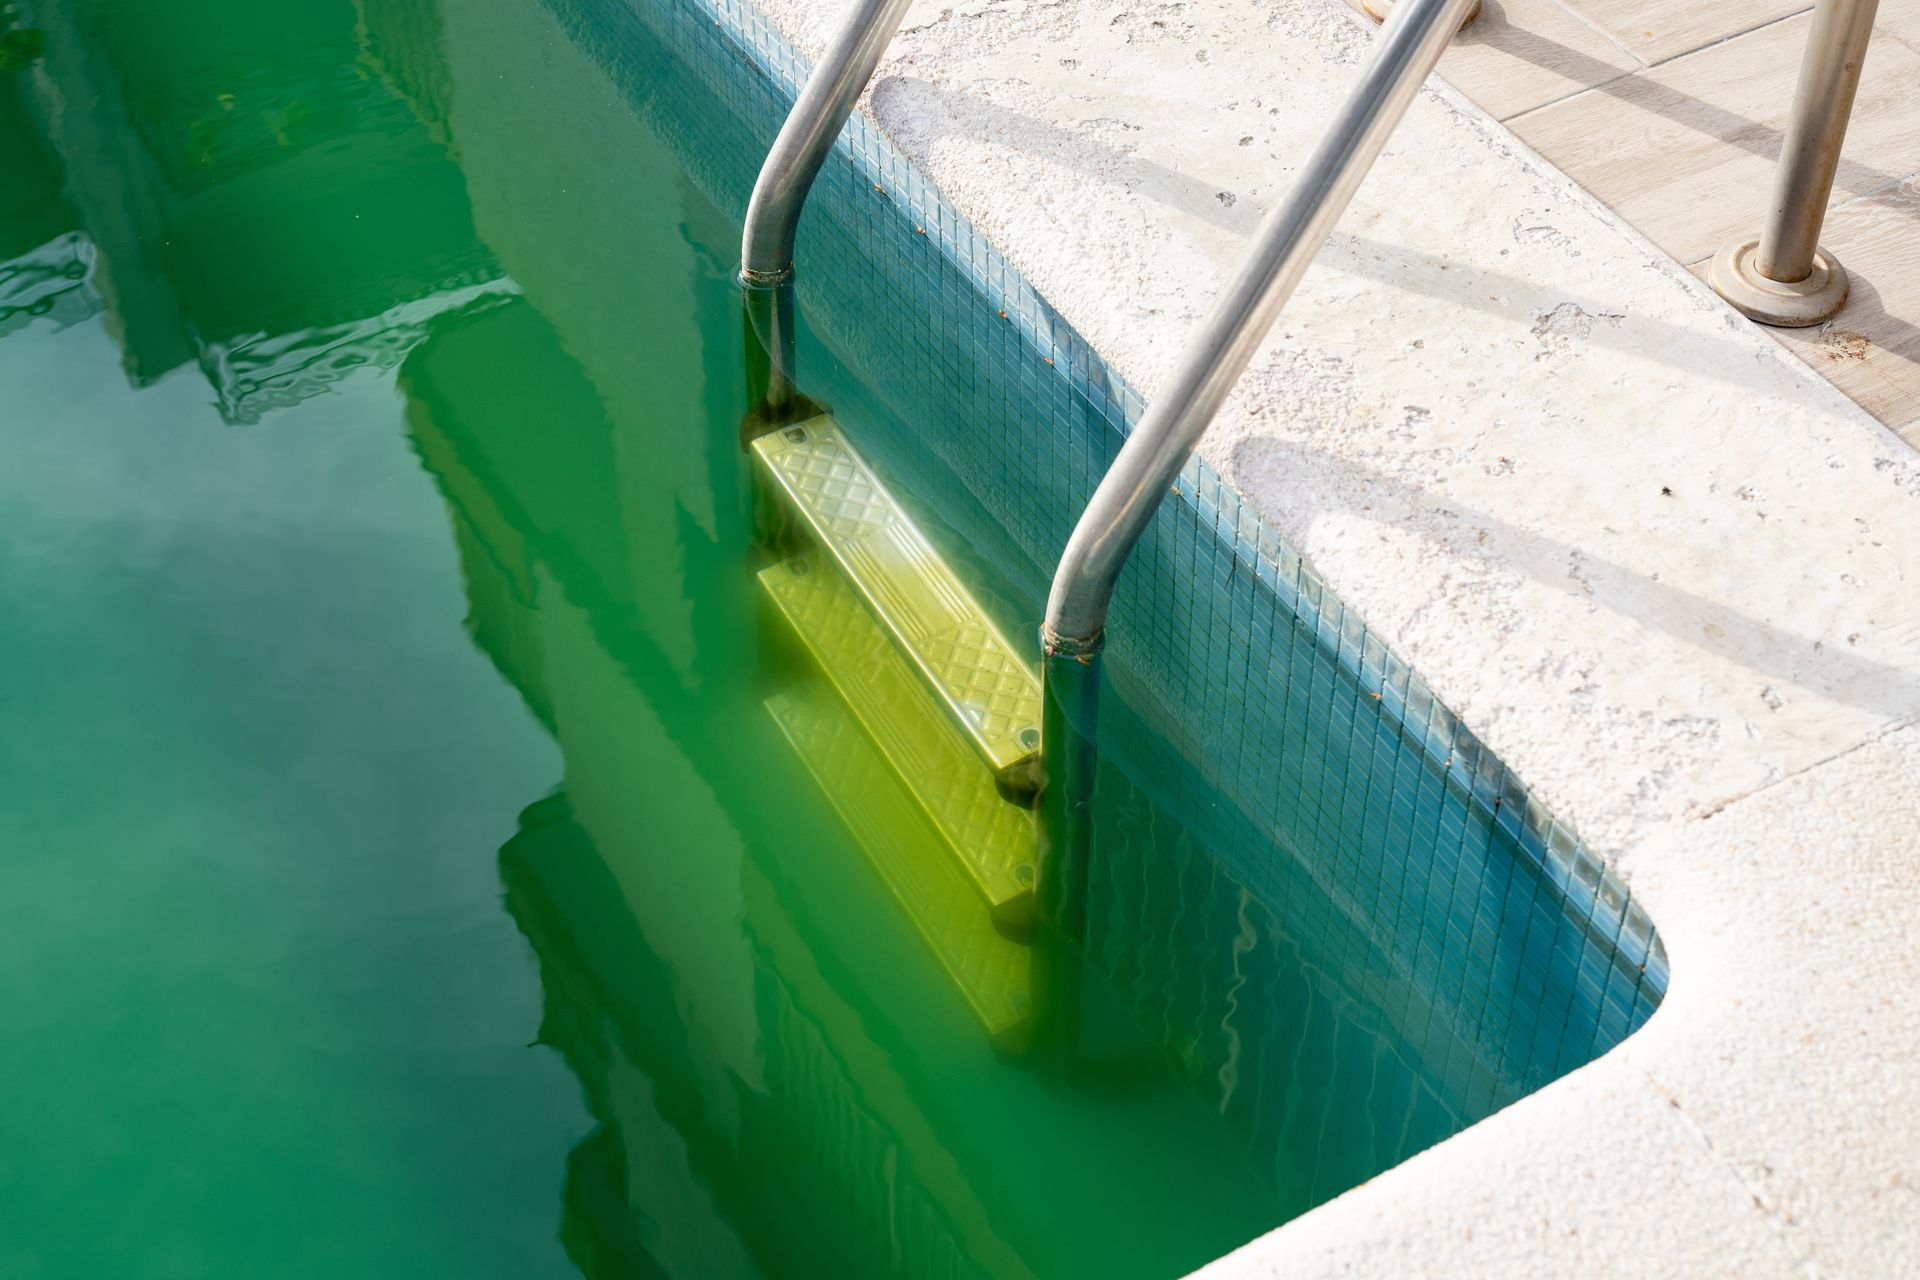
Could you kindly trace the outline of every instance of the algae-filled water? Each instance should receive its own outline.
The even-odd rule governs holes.
[[[765,715],[736,427],[745,403],[732,255],[737,234],[534,0],[433,4],[67,1],[13,6],[12,25],[46,33],[30,64],[1,74],[0,587],[2,898],[11,905],[0,968],[0,1273],[9,1277],[1026,1274],[1174,1275],[1281,1217],[1214,1115],[1172,1078],[1130,1100],[1081,1098],[996,1057]],[[451,91],[444,120],[404,96],[415,74]]]
[[[8,0],[0,5],[0,669],[0,1277],[1177,1276],[1414,1152],[1576,1059],[1498,1074],[1493,1054],[1431,1051],[1445,1021],[1401,978],[1392,1025],[1350,992],[1388,970],[1336,964],[1274,911],[1318,911],[1311,887],[1262,897],[1226,871],[1176,817],[1114,779],[1085,1025],[1100,1070],[1060,1071],[994,1049],[762,706],[790,663],[753,588],[754,524],[737,432],[747,399],[735,261],[739,207],[782,102],[692,0]],[[837,324],[802,332],[804,375],[906,492],[1009,635],[1029,635],[1046,558],[1016,556],[978,497],[919,445],[938,412],[976,412],[969,442],[1062,412],[1015,335],[939,273],[928,240],[840,159],[802,229]],[[909,381],[941,364],[939,396]],[[1421,1026],[1428,1059],[1392,1027]]]

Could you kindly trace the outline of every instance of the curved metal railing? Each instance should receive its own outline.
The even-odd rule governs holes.
[[[1092,818],[1097,751],[1101,648],[1115,585],[1123,566],[1201,437],[1475,0],[1397,0],[1359,80],[1284,199],[1266,216],[1210,313],[1192,336],[1167,384],[1111,464],[1072,533],[1054,576],[1043,626],[1042,840],[1035,890],[1036,913],[1051,928],[1070,939],[1083,936],[1093,844]]]
[[[764,162],[751,195],[743,233],[741,283],[752,288],[774,288],[791,278],[796,227],[810,187],[908,8],[911,0],[855,0],[809,77]]]
[[[1194,333],[1167,382],[1106,473],[1072,533],[1053,580],[1042,631],[1046,654],[1082,657],[1099,650],[1117,577],[1168,490],[1465,16],[1475,0],[1400,0],[1381,32],[1359,80],[1286,196],[1265,218],[1210,313]]]

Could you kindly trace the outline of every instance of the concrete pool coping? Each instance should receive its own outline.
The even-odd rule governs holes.
[[[1920,965],[1920,456],[1450,88],[1435,82],[1422,97],[1204,442],[1202,452],[1549,807],[1615,868],[1658,922],[1673,968],[1668,998],[1647,1026],[1610,1054],[1214,1264],[1208,1275],[1429,1274],[1883,1274],[1920,1248],[1920,1091],[1907,1062],[1920,1044],[1920,1012],[1906,996]],[[1338,0],[1145,4],[965,0],[915,5],[864,106],[875,122],[1119,373],[1150,397],[1229,264],[1350,81],[1371,30]],[[761,0],[760,10],[810,57],[842,6],[829,0]]]

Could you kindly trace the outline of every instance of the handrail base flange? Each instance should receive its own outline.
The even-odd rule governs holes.
[[[1830,319],[1847,300],[1851,281],[1843,265],[1823,248],[1816,248],[1810,273],[1803,281],[1781,282],[1762,275],[1757,266],[1759,237],[1747,236],[1730,241],[1717,252],[1707,273],[1707,282],[1725,300],[1753,321],[1777,327],[1810,327]]]
[[[1377,22],[1384,23],[1394,9],[1396,0],[1360,0],[1360,8],[1365,15]],[[1482,12],[1482,3],[1477,0],[1461,21],[1460,26],[1462,29],[1476,20]]]

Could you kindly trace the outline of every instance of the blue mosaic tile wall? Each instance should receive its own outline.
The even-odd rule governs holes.
[[[1621,885],[1207,466],[1193,462],[1122,577],[1109,638],[1089,946],[1117,992],[1276,1170],[1314,1169],[1303,1203],[1335,1194],[1609,1049],[1646,1020],[1666,988],[1667,962],[1651,922]],[[856,116],[821,178],[799,230],[800,385],[827,402],[1013,635],[1032,635],[1058,549],[1143,403],[878,132]],[[544,0],[576,42],[606,68],[716,206],[734,219],[805,68],[778,34],[741,0]]]

